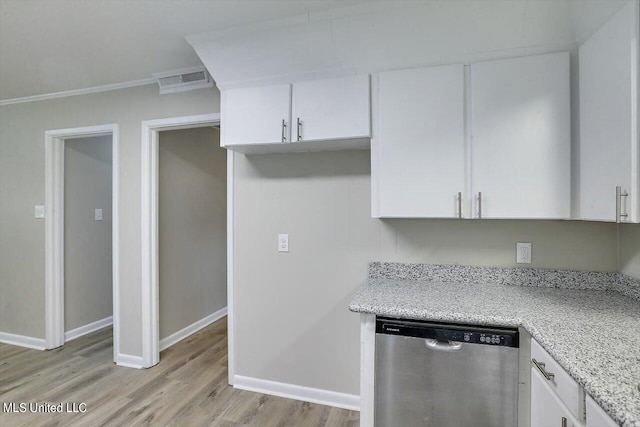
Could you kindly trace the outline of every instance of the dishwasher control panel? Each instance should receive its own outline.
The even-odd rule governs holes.
[[[469,325],[447,324],[443,324],[431,322],[411,321],[398,319],[378,318],[376,321],[376,334],[395,335],[429,339],[433,339],[441,341],[449,341],[473,344],[510,347],[519,347],[518,331],[508,329]]]

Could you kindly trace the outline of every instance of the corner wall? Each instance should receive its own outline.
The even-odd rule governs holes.
[[[39,338],[45,337],[44,306],[45,293],[44,288],[44,221],[33,217],[34,205],[44,204],[44,131],[49,130],[114,123],[120,124],[119,181],[120,205],[119,209],[120,231],[120,306],[121,322],[120,353],[141,356],[141,240],[140,181],[141,121],[162,118],[219,112],[219,92],[215,89],[206,89],[160,96],[156,84],[106,92],[11,105],[0,106],[0,331]]]
[[[618,229],[619,243],[619,271],[624,274],[640,279],[640,224],[620,224]]]

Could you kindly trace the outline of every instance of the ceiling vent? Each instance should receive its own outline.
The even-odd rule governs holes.
[[[214,86],[213,79],[204,67],[196,67],[192,68],[184,69],[161,73],[157,73],[152,75],[157,80],[161,94],[173,93],[212,87]]]

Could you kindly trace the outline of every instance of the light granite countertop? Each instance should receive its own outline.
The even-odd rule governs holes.
[[[440,274],[405,274],[408,270],[380,272],[391,264],[373,263],[370,272],[370,277],[355,296],[349,307],[350,311],[399,318],[497,326],[524,327],[613,419],[625,427],[640,427],[640,301],[619,292],[599,289],[611,287],[594,284],[587,286],[592,289],[561,288],[557,284],[514,286],[480,268],[482,275],[464,270],[464,277],[460,277],[460,269],[450,276]],[[433,266],[441,270],[449,267]]]

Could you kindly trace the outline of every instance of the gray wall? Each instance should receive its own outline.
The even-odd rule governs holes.
[[[44,204],[44,131],[49,130],[113,123],[120,124],[120,150],[119,155],[120,179],[119,187],[120,249],[119,253],[121,294],[120,314],[122,322],[120,344],[120,353],[141,356],[141,254],[140,186],[141,120],[219,112],[219,93],[214,88],[159,96],[157,84],[100,93],[19,104],[0,106],[0,331],[40,338],[45,337],[44,304],[44,221],[33,218],[33,205]]]
[[[164,338],[227,306],[226,257],[226,151],[219,146],[219,130],[208,127],[192,129],[160,132],[159,147],[159,302],[160,339]]]
[[[65,224],[64,245],[64,276],[65,332],[111,316],[113,312],[112,296],[112,136],[97,137],[66,140],[64,146],[64,220]],[[103,221],[95,221],[94,209],[103,209]]]
[[[515,242],[528,241],[533,243],[533,267],[616,271],[616,224],[569,221],[479,220],[379,220],[370,218],[370,151],[352,151],[346,152],[252,156],[235,155],[234,195],[235,223],[235,317],[237,374],[353,394],[359,394],[359,316],[347,310],[350,298],[366,277],[368,261],[375,260],[454,264],[515,266]],[[289,233],[290,253],[277,253],[277,233]]]
[[[640,279],[640,224],[624,224],[619,226],[618,232],[619,238],[619,271],[630,276]]]

